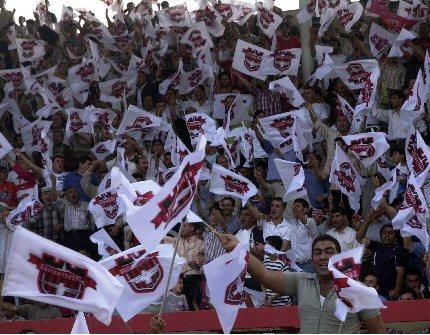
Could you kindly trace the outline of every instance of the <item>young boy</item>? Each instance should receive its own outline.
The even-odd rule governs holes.
[[[175,287],[172,289],[170,291],[166,298],[165,304],[163,310],[163,312],[169,312],[188,311],[189,309],[186,297],[182,294],[183,286],[183,275],[181,274]]]
[[[282,245],[283,241],[280,236],[268,236],[265,240],[266,244],[264,257],[263,263],[265,267],[269,270],[276,271],[289,271],[290,269],[289,265],[284,261],[282,259],[279,254],[275,253],[276,251],[280,252]],[[272,306],[289,306],[293,304],[292,298],[289,296],[281,296],[269,289],[266,289],[266,299],[265,306],[269,307]],[[270,253],[270,248],[274,251]],[[269,252],[266,251],[269,248]]]

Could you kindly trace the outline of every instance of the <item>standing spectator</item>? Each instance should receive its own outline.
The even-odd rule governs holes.
[[[0,166],[0,202],[4,203],[8,206],[13,208],[18,205],[17,204],[17,193],[16,186],[12,183],[7,181],[9,173],[7,168],[3,166]]]
[[[327,234],[332,236],[338,240],[341,246],[342,252],[352,249],[359,246],[356,237],[356,231],[350,227],[349,228],[349,223],[346,210],[341,207],[336,207],[331,210],[331,223],[333,228],[327,231]]]
[[[90,198],[84,191],[80,183],[81,180],[84,173],[89,169],[92,164],[92,159],[88,156],[82,156],[78,158],[78,168],[76,171],[70,172],[65,176],[63,189],[66,191],[72,188],[78,192],[79,197],[79,201],[90,202]]]

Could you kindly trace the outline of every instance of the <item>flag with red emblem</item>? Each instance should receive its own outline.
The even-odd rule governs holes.
[[[130,105],[127,110],[117,131],[117,135],[123,134],[135,131],[140,131],[144,129],[156,127],[160,126],[161,122],[160,118],[137,107],[132,105]]]
[[[193,58],[201,51],[207,48],[213,48],[213,44],[212,39],[209,34],[206,28],[204,27],[192,26],[194,27],[189,28],[182,38],[181,43],[191,46]]]
[[[305,101],[297,89],[288,76],[283,77],[283,78],[273,81],[269,83],[269,90],[280,93],[287,98],[289,103],[295,107],[298,107],[304,104]]]
[[[336,309],[334,315],[343,322],[346,320],[347,313],[356,313],[364,309],[385,308],[379,297],[377,292],[374,288],[365,286],[358,281],[361,270],[361,260],[364,248],[363,245],[359,247],[334,255],[329,258],[328,266],[333,284],[334,289],[337,295],[336,304]]]
[[[173,246],[169,244],[161,244],[152,249],[146,249],[141,245],[135,247],[100,261],[100,264],[106,268],[124,287],[124,290],[119,301],[116,306],[116,308],[122,319],[126,322],[161,297],[162,297],[166,288],[169,275],[170,266],[172,266],[172,273],[168,288],[170,290],[175,286],[181,273],[186,260],[177,255],[171,265],[174,252]]]
[[[424,112],[424,105],[428,98],[428,94],[427,87],[425,84],[423,77],[423,73],[421,68],[418,73],[412,89],[407,100],[403,104],[401,108],[402,111],[409,111],[414,112],[417,117],[421,116]]]
[[[386,134],[382,132],[367,132],[353,135],[341,136],[348,148],[348,151],[353,153],[361,162],[366,168],[375,162],[378,158],[384,154],[389,147],[389,145],[386,140]]]
[[[0,70],[0,78],[2,78],[6,83],[10,83],[12,84],[14,88],[24,88],[24,76],[21,68],[15,68],[17,69],[12,69]]]
[[[419,0],[415,0],[411,3],[401,0],[400,0],[399,5],[397,10],[397,14],[400,16],[410,20],[415,20],[419,21],[424,20],[427,18],[430,13],[429,7],[425,5],[420,1]]]
[[[252,44],[239,39],[237,42],[233,60],[233,68],[238,71],[261,80],[265,80],[267,76],[265,72],[263,59],[270,57],[271,51],[262,48]]]
[[[353,90],[357,89],[361,89],[366,83],[375,69],[378,65],[378,62],[374,59],[366,59],[364,60],[352,61],[348,63],[340,65],[333,66],[333,70],[338,77],[343,81],[348,88]]]
[[[50,153],[52,148],[48,135],[52,122],[50,121],[44,121],[39,119],[22,127],[20,131],[24,145],[23,149],[28,153],[37,152],[46,153]]]
[[[19,297],[75,310],[92,313],[97,319],[106,325],[110,324],[112,314],[124,288],[102,265],[79,253],[46,239],[19,226],[14,233],[2,289],[2,295]]]
[[[353,134],[357,132],[359,130],[362,119],[362,116],[354,110],[346,100],[338,94],[337,95],[336,93],[338,102],[343,113],[343,114],[346,118],[350,124],[349,134]]]
[[[264,63],[263,67],[265,70],[265,74],[270,75],[285,75],[296,76],[300,65],[301,56],[302,50],[299,48],[291,48],[293,49],[276,50],[272,53],[271,53],[269,57],[264,59],[263,62]]]
[[[381,204],[382,200],[386,194],[389,194],[389,198],[388,203],[391,204],[397,194],[398,189],[397,174],[397,170],[399,166],[398,166],[392,170],[391,177],[389,180],[375,190],[375,194],[372,200],[371,199],[371,204],[372,208],[376,210],[379,206]]]
[[[191,143],[194,144],[198,143],[198,140],[203,133],[209,141],[216,131],[216,124],[214,120],[207,115],[203,113],[199,113],[195,113],[185,114],[186,125],[191,139]]]
[[[101,228],[90,236],[90,240],[97,245],[98,250],[98,254],[102,257],[102,259],[109,257],[120,252],[121,252],[121,250],[109,235],[104,228]]]
[[[419,131],[417,129],[414,133],[410,134],[406,140],[406,144],[405,149],[406,159],[409,171],[413,174],[416,180],[417,184],[421,187],[426,179],[430,170],[430,152],[429,148],[424,141]]]
[[[305,177],[303,166],[299,163],[287,161],[275,158],[274,162],[285,189],[285,193],[283,199],[285,201],[290,201],[295,199],[304,197],[307,195],[307,191],[304,186]]]
[[[277,14],[273,11],[265,7],[260,3],[256,3],[257,19],[257,25],[264,34],[269,37],[272,37],[279,26],[282,22],[282,17]]]
[[[411,47],[412,46],[411,41],[416,37],[414,33],[403,28],[392,45],[392,46],[388,55],[388,57],[401,57],[403,56],[405,52],[412,54]]]
[[[160,27],[191,27],[191,19],[186,4],[182,3],[175,6],[169,7],[169,8],[157,11],[156,14],[158,18]]]
[[[366,10],[372,14],[372,16],[379,16],[382,23],[386,25],[387,29],[394,30],[398,32],[403,28],[410,28],[416,24],[416,20],[410,20],[400,16],[388,9],[386,3],[381,4],[381,1],[371,0],[366,4]]]
[[[204,265],[203,268],[207,283],[207,287],[209,291],[210,302],[214,307],[217,313],[221,325],[225,334],[230,334],[234,324],[238,313],[239,308],[245,308],[244,300],[245,296],[244,290],[245,278],[247,271],[247,265],[249,254],[249,244],[242,243],[237,245],[235,249],[229,253],[225,253],[212,261]]]
[[[42,40],[33,40],[17,38],[16,42],[18,57],[21,63],[28,62],[32,62],[43,57],[45,54],[45,50],[46,42]]]
[[[364,11],[364,9],[360,2],[354,2],[342,7],[337,10],[337,20],[341,26],[343,26],[346,33],[350,33],[351,31],[352,26],[360,19]]]
[[[39,94],[43,97],[45,104],[54,104],[60,108],[64,109],[67,108],[71,108],[73,105],[73,95],[71,89],[68,85],[67,81],[57,77],[51,76],[45,86],[39,88]]]
[[[209,190],[212,193],[220,195],[229,195],[238,198],[242,200],[242,206],[245,206],[248,200],[258,192],[257,188],[251,181],[246,178],[223,167],[217,164],[213,164],[212,169]]]
[[[214,119],[220,119],[225,120],[230,108],[230,121],[232,125],[235,124],[240,123],[249,119],[249,114],[246,112],[251,109],[254,101],[252,95],[248,94],[237,94],[230,93],[225,94],[214,94]]]
[[[126,212],[126,220],[139,242],[148,250],[152,250],[177,223],[181,222],[188,212],[197,189],[197,184],[205,156],[206,138],[202,136],[195,151],[186,156],[179,167],[158,193],[143,206],[129,206]],[[129,201],[129,199],[124,200]]]
[[[70,87],[72,91],[73,95],[79,102],[83,104],[88,98],[90,85],[92,82],[99,81],[98,67],[95,60],[92,59],[88,60],[83,60],[81,64],[76,65],[68,69],[68,80],[70,83]]]
[[[348,197],[350,206],[353,210],[357,212],[360,208],[360,201],[362,180],[360,175],[356,168],[352,163],[349,158],[337,144],[334,158],[332,164],[330,173],[329,182],[333,185],[338,187],[340,191]]]
[[[208,65],[203,64],[194,70],[187,72],[181,72],[180,77],[178,89],[179,89],[179,94],[186,94],[190,92],[210,78],[213,78],[213,74]]]
[[[127,98],[136,93],[137,73],[133,72],[120,77],[107,81],[99,83],[100,93],[100,100],[103,101],[113,103],[122,101]]]
[[[224,34],[225,28],[222,22],[222,16],[218,13],[214,7],[209,1],[205,1],[199,9],[195,11],[194,16],[194,20],[198,27],[204,27],[211,35],[215,37],[219,37]]]
[[[67,118],[65,137],[68,138],[77,133],[83,133],[94,134],[94,128],[92,120],[92,114],[86,109],[81,109],[72,108],[64,110],[67,115],[68,119]]]
[[[109,140],[102,142],[97,143],[91,150],[92,154],[96,157],[98,161],[102,161],[107,157],[115,152],[117,140],[115,139],[111,139],[113,140]]]
[[[183,71],[183,63],[182,58],[180,58],[178,66],[178,70],[171,76],[159,84],[159,93],[163,95],[165,95],[167,90],[170,88],[178,91],[181,80],[181,78]]]
[[[425,197],[413,174],[411,173],[408,179],[403,202],[399,208],[396,215],[392,220],[392,222],[394,229],[399,230],[402,237],[412,235],[416,236],[427,250],[429,243],[429,235],[427,229],[427,221],[429,213]]]
[[[390,32],[373,21],[370,28],[369,37],[369,43],[372,55],[379,58],[383,53],[383,51],[388,49],[387,47],[392,45],[396,39],[396,35]]]
[[[18,227],[21,226],[31,220],[35,220],[37,216],[41,213],[43,205],[38,198],[37,186],[35,189],[31,189],[30,194],[20,201],[19,205],[13,210],[9,214],[6,219],[6,225],[9,229],[14,230]]]

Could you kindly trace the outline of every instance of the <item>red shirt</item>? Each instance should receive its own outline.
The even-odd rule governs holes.
[[[8,182],[4,182],[6,183],[0,184],[0,202],[3,202],[9,206],[15,208],[17,204],[17,200],[16,187],[13,183]]]

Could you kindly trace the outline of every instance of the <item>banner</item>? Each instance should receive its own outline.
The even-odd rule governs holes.
[[[270,57],[270,51],[259,47],[252,44],[239,39],[237,42],[233,60],[233,68],[238,71],[261,80],[265,80],[267,76],[263,68],[263,59]]]
[[[354,134],[356,135],[341,136],[348,148],[348,152],[353,153],[361,162],[366,168],[373,164],[376,160],[384,154],[390,147],[386,140],[386,134],[382,132],[366,132],[368,133]]]
[[[274,161],[275,165],[283,184],[286,191],[283,198],[284,202],[290,201],[307,196],[307,191],[304,187],[305,176],[303,167],[300,163],[292,162],[279,159],[275,157]]]

